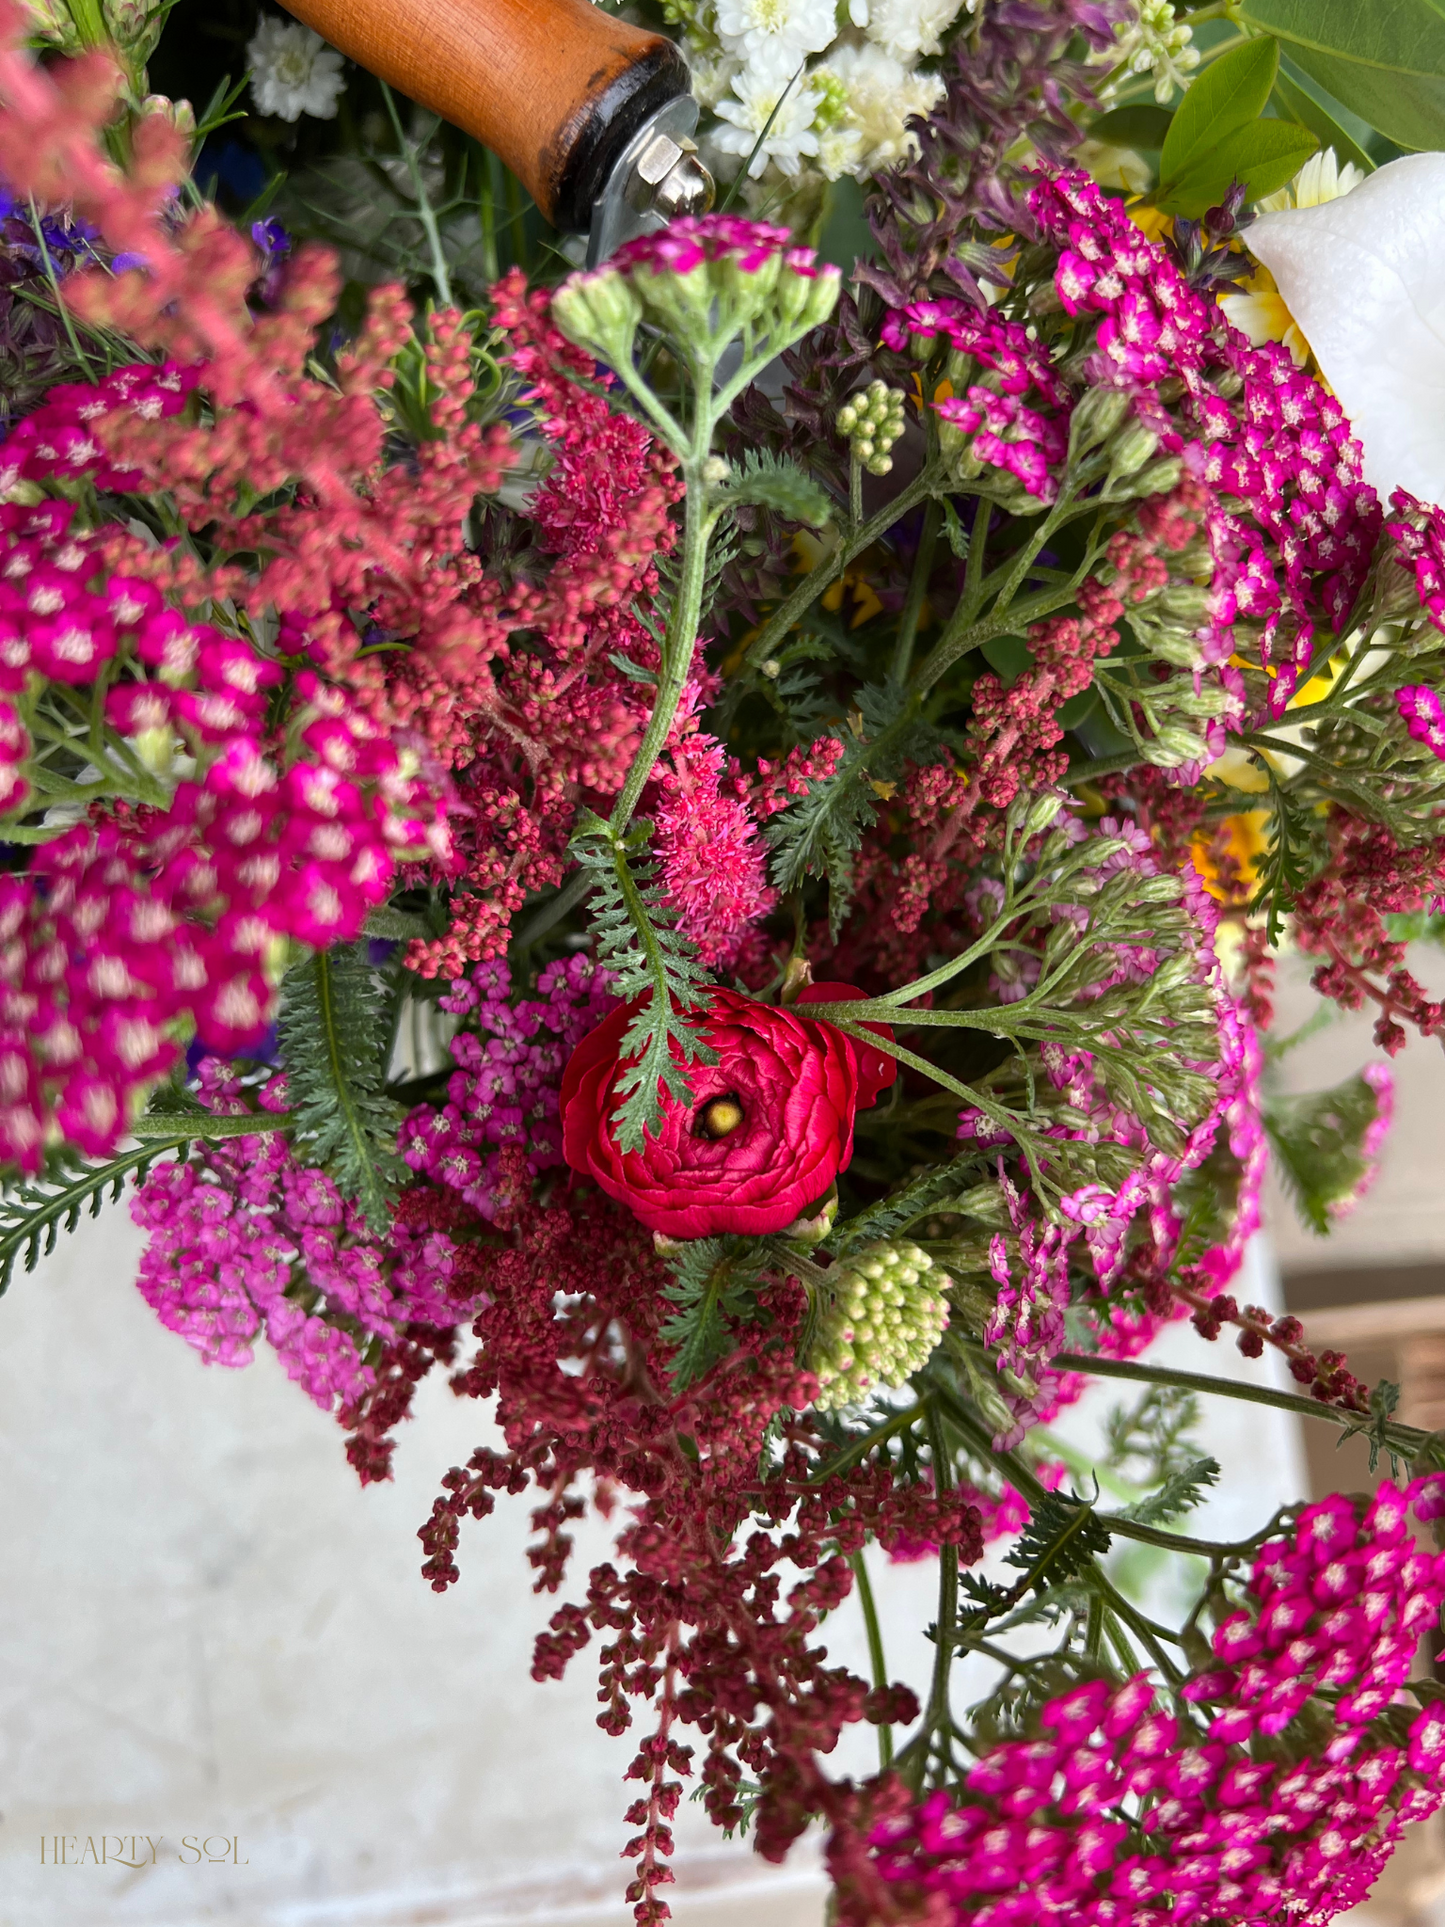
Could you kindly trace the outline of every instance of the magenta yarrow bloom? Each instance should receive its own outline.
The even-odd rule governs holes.
[[[1238,645],[1233,628],[1240,616],[1259,624],[1262,663],[1275,669],[1269,712],[1280,714],[1310,665],[1314,631],[1322,622],[1337,633],[1350,614],[1365,578],[1381,522],[1378,500],[1362,478],[1362,454],[1338,403],[1315,379],[1298,371],[1278,343],[1252,349],[1217,308],[1191,290],[1176,267],[1085,174],[1075,171],[1039,181],[1028,202],[1043,234],[1061,247],[1054,285],[1067,312],[1101,315],[1091,380],[1131,390],[1166,452],[1184,452],[1187,472],[1208,487],[1205,521],[1213,562],[1205,661],[1224,662]],[[1181,423],[1171,424],[1149,393],[1168,378],[1182,383]],[[1236,398],[1226,401],[1213,383],[1221,375],[1241,385]],[[1292,618],[1290,635],[1280,635],[1286,609]]]
[[[363,1362],[355,1331],[393,1339],[409,1322],[449,1328],[468,1316],[469,1306],[447,1292],[455,1267],[455,1248],[442,1232],[419,1232],[400,1217],[382,1242],[372,1235],[356,1207],[343,1198],[325,1172],[300,1165],[281,1132],[233,1137],[195,1148],[189,1158],[155,1167],[134,1197],[131,1216],[151,1234],[139,1266],[137,1287],[165,1326],[184,1338],[206,1363],[240,1368],[253,1360],[255,1339],[264,1334],[290,1377],[325,1411],[351,1404],[375,1383],[374,1371]],[[214,1058],[203,1060],[199,1075],[201,1099],[208,1109],[229,1116],[245,1111],[240,1082],[229,1068]],[[286,1110],[286,1079],[278,1075],[257,1094],[262,1111]],[[302,1281],[309,1288],[304,1299],[290,1294]]]
[[[955,393],[932,402],[937,415],[958,438],[973,437],[967,452],[977,463],[1003,469],[1044,504],[1057,496],[1057,472],[1067,452],[1071,394],[1053,372],[1047,349],[1018,324],[991,312],[982,313],[955,299],[916,302],[887,316],[882,329],[882,342],[899,353],[918,345],[923,351],[942,336],[962,363],[949,371]],[[971,381],[972,363],[982,372],[980,381]]]
[[[1085,1682],[1041,1709],[1036,1737],[1004,1742],[986,1751],[956,1790],[941,1790],[875,1830],[871,1844],[883,1879],[941,1896],[961,1927],[1010,1927],[1067,1921],[1085,1927],[1162,1927],[1163,1922],[1327,1921],[1363,1898],[1407,1825],[1437,1810],[1445,1793],[1445,1712],[1428,1705],[1396,1729],[1375,1725],[1408,1679],[1421,1633],[1436,1621],[1445,1591],[1445,1555],[1419,1552],[1408,1520],[1445,1516],[1445,1475],[1430,1474],[1401,1491],[1386,1483],[1371,1501],[1332,1498],[1305,1509],[1286,1535],[1264,1547],[1254,1564],[1242,1609],[1224,1620],[1213,1638],[1218,1661],[1184,1684],[1182,1699],[1217,1707],[1205,1740],[1163,1706],[1150,1678]],[[1241,1744],[1253,1734],[1282,1734],[1316,1687],[1340,1696],[1316,1703],[1325,1731],[1311,1730],[1306,1757],[1254,1759]]]
[[[1445,509],[1421,502],[1401,488],[1391,495],[1391,506],[1397,518],[1386,523],[1385,527],[1400,565],[1413,572],[1420,602],[1437,628],[1445,632]]]
[[[609,258],[605,268],[629,271],[637,267],[683,275],[706,263],[725,261],[745,273],[755,273],[776,259],[793,273],[812,279],[819,273],[815,251],[796,245],[790,229],[717,212],[702,216],[678,216],[660,231],[628,241]]]
[[[1396,703],[1410,738],[1427,746],[1437,758],[1445,760],[1445,705],[1436,691],[1425,685],[1406,685],[1396,690]]]
[[[38,849],[26,873],[0,878],[0,1154],[34,1170],[53,1123],[91,1155],[110,1153],[146,1088],[171,1067],[189,1027],[207,1046],[227,1053],[255,1042],[268,1023],[275,995],[264,966],[278,936],[317,946],[357,938],[369,911],[388,897],[399,860],[430,853],[446,862],[450,848],[441,798],[405,770],[398,747],[345,690],[304,669],[295,683],[304,711],[289,763],[269,753],[265,738],[267,696],[283,671],[246,642],[185,618],[144,581],[106,573],[101,541],[72,531],[72,505],[52,501],[35,507],[0,506],[0,793],[12,810],[24,802],[28,738],[3,693],[18,691],[35,672],[73,685],[93,681],[102,664],[121,677],[105,695],[106,721],[132,739],[163,731],[162,743],[190,750],[198,775],[178,784],[167,809],[138,812],[123,822],[80,825]]]
[[[145,363],[129,365],[97,384],[66,384],[51,389],[38,409],[18,423],[0,448],[0,497],[24,479],[89,478],[101,489],[126,491],[138,487],[141,479],[136,471],[115,466],[95,438],[90,424],[103,417],[124,418],[125,414],[147,423],[180,414],[200,379],[202,368],[167,362],[159,367]]]

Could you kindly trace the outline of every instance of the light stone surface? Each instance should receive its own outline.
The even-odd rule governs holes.
[[[619,1860],[629,1744],[599,1733],[587,1652],[563,1684],[531,1682],[530,1641],[552,1607],[528,1591],[525,1499],[463,1529],[460,1586],[437,1597],[419,1579],[416,1535],[442,1473],[484,1437],[480,1411],[431,1382],[399,1448],[396,1484],[362,1492],[342,1457],[340,1433],[265,1356],[243,1372],[208,1368],[155,1320],[131,1284],[140,1237],[118,1209],[82,1229],[0,1303],[0,1542],[6,1571],[0,1637],[0,1927],[499,1927],[518,1920],[626,1927]],[[725,1844],[686,1803],[679,1818],[677,1927],[809,1927],[821,1917],[823,1884],[807,1851],[780,1872]],[[1243,1518],[1211,1508],[1209,1528],[1247,1527],[1296,1486],[1287,1423],[1240,1405],[1217,1414],[1206,1445],[1248,1478]],[[932,1565],[892,1566],[872,1555],[893,1676],[926,1681],[935,1583]],[[67,1858],[140,1833],[159,1842],[154,1866],[41,1865],[40,1841],[70,1836]],[[825,1631],[834,1658],[867,1669],[857,1610],[850,1601]],[[182,1842],[236,1837],[241,1862],[194,1863]],[[835,1765],[865,1771],[875,1755],[871,1728],[848,1734]],[[1208,1368],[1203,1345],[1183,1330],[1163,1341]],[[599,1556],[602,1536],[586,1531],[581,1556]]]

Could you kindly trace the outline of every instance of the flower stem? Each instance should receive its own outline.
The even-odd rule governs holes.
[[[748,650],[745,662],[754,667],[774,654],[776,644],[839,576],[851,560],[887,532],[906,512],[931,493],[939,477],[939,468],[928,464],[910,485],[840,543],[833,555],[808,572],[761,629]]]
[[[1315,1418],[1343,1427],[1358,1426],[1361,1415],[1305,1397],[1242,1381],[1094,1356],[1059,1354],[1050,1363],[1060,1370],[1162,1385],[1265,1405]],[[1387,1440],[1393,1440],[1401,1456],[1413,1456],[1427,1437],[1425,1431],[1393,1421],[1386,1426]]]
[[[939,498],[935,497],[928,502],[906,602],[901,616],[892,664],[891,674],[895,681],[902,682],[908,675],[921,614],[933,566],[938,534],[942,519],[942,507]]]
[[[864,1619],[874,1685],[880,1692],[888,1686],[887,1668],[878,1613],[864,1554],[861,1549],[850,1556],[849,1562],[856,1577],[860,1605]],[[877,1729],[880,1771],[886,1772],[893,1761],[893,1740],[891,1723],[880,1722]]]
[[[427,239],[431,262],[430,270],[440,305],[448,309],[455,305],[453,292],[439,228],[422,173],[417,145],[404,134],[392,92],[386,82],[381,81],[381,88],[390,119],[397,136],[401,155],[410,177],[417,206],[417,215]]]
[[[608,822],[615,837],[625,830],[654,767],[665,746],[690,669],[700,616],[709,541],[716,514],[707,506],[705,485],[700,473],[709,434],[705,431],[699,438],[704,444],[704,455],[688,465],[684,535],[680,574],[664,640],[662,670],[649,724]]]

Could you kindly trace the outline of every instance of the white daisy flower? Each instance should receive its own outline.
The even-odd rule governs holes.
[[[294,123],[304,114],[320,119],[335,118],[339,96],[344,89],[343,57],[312,30],[298,22],[263,16],[246,50],[253,99],[258,111]]]

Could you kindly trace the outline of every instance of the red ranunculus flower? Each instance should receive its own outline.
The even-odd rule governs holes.
[[[821,1197],[851,1158],[855,1110],[871,1104],[896,1075],[895,1061],[822,1021],[801,1016],[799,1004],[858,999],[866,994],[849,985],[813,984],[789,1007],[772,1006],[720,987],[712,991],[701,1033],[719,1057],[716,1065],[689,1067],[690,1106],[664,1095],[661,1131],[637,1152],[620,1153],[611,1135],[621,1040],[635,1007],[621,1006],[578,1044],[567,1065],[560,1089],[565,1159],[654,1230],[681,1240],[726,1233],[758,1235],[783,1230]],[[869,1026],[892,1040],[888,1026]]]

